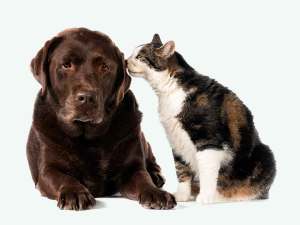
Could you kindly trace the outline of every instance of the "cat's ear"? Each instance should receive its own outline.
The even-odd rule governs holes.
[[[175,52],[175,42],[173,41],[169,41],[166,43],[161,47],[155,50],[155,54],[165,59],[167,59],[171,57]]]
[[[162,46],[163,44],[160,38],[159,34],[156,33],[156,35],[155,33],[151,42],[153,44],[158,46]]]

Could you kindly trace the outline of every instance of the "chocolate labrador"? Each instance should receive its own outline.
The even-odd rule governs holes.
[[[130,78],[126,73],[123,55],[107,35],[83,28],[65,30],[45,43],[44,47],[39,51],[31,63],[32,73],[42,87],[37,96],[34,108],[33,121],[27,144],[27,156],[33,180],[43,196],[57,200],[59,208],[78,210],[87,209],[95,205],[95,197],[108,196],[120,192],[122,196],[139,201],[142,206],[153,209],[172,209],[176,204],[174,197],[166,191],[158,189],[164,184],[164,180],[160,173],[160,168],[157,164],[150,146],[146,141],[140,127],[142,117],[133,93],[129,90]]]

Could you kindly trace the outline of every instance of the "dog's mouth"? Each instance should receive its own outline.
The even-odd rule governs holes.
[[[82,117],[77,117],[73,119],[73,122],[74,124],[82,126],[83,125],[95,125],[100,124],[103,120],[103,118],[99,117],[100,118],[96,118]]]

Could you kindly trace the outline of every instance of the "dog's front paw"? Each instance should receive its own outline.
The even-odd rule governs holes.
[[[57,206],[61,209],[74,210],[83,210],[88,209],[92,207],[96,204],[96,200],[94,198],[89,192],[87,189],[82,188],[78,189],[66,188],[62,188],[59,195],[58,200]]]
[[[165,191],[161,190],[157,188],[151,188],[149,189],[144,191],[140,194],[139,199],[139,203],[144,207],[150,209],[170,209],[174,208],[177,204],[175,199],[173,195]]]

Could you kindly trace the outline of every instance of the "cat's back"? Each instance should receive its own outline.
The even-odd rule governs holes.
[[[230,94],[234,95],[234,93],[226,87],[219,83],[215,80],[207,76],[200,74],[196,70],[192,70],[179,74],[178,74],[171,79],[165,92],[161,93],[159,97],[159,110],[160,118],[162,122],[167,121],[173,118],[173,119],[183,112],[183,111],[187,106],[189,110],[184,113],[188,113],[194,109],[203,106],[207,105],[216,106],[220,106],[222,103],[226,94]]]
[[[222,110],[226,110],[226,106],[228,102],[232,102],[233,107],[239,107],[246,111],[250,111],[247,107],[237,95],[231,90],[214,79],[213,79],[208,76],[200,74],[197,71],[193,70],[178,76],[177,81],[178,84],[185,93],[185,99],[184,103],[185,113],[192,113],[195,109],[196,111],[207,110],[212,110],[216,113],[221,113]]]
[[[206,75],[203,75],[194,70],[190,70],[186,72],[181,74],[177,75],[178,85],[182,87],[181,88],[185,90],[185,92],[192,94],[196,94],[205,93],[207,96],[212,97],[223,95],[229,93],[235,94],[232,91],[214,79]]]

